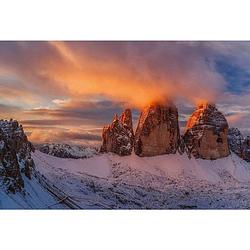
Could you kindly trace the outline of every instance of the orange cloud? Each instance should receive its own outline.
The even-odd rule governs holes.
[[[177,43],[152,43],[148,45],[145,43],[90,43],[50,42],[49,44],[58,54],[61,60],[52,61],[48,60],[48,67],[46,66],[47,60],[44,60],[43,67],[44,76],[57,84],[58,89],[64,89],[69,97],[78,98],[85,98],[92,95],[103,95],[114,100],[123,101],[133,106],[140,107],[154,101],[163,101],[169,98],[184,98],[195,103],[199,102],[201,99],[213,101],[222,90],[224,82],[222,78],[210,67],[205,63],[204,57],[199,54],[199,48],[185,44],[180,45]]]
[[[18,43],[10,42],[0,44],[0,69],[7,71],[22,79],[26,87],[26,91],[31,93],[36,97],[40,96],[49,99],[77,99],[81,100],[95,96],[102,96],[118,101],[126,102],[130,106],[140,107],[154,101],[163,101],[167,99],[183,98],[196,103],[201,99],[212,101],[223,91],[224,81],[213,67],[213,53],[206,46],[199,43],[159,42],[55,42],[22,42]]]

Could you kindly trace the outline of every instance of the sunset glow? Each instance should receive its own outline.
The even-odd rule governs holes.
[[[187,118],[198,103],[211,102],[217,103],[228,118],[229,123],[242,128],[247,134],[248,130],[246,125],[249,121],[250,93],[249,84],[246,83],[246,78],[249,73],[246,62],[250,60],[250,43],[184,42],[52,42],[0,42],[0,100],[1,118],[6,119],[12,118],[17,119],[22,123],[29,137],[33,142],[60,141],[78,143],[99,144],[102,126],[108,124],[114,113],[120,113],[122,109],[128,107],[133,109],[135,125],[138,119],[140,109],[153,102],[165,102],[172,99],[179,107],[181,127],[185,127]],[[244,58],[238,56],[244,49]],[[228,64],[229,60],[235,63]],[[242,95],[243,85],[245,89]]]

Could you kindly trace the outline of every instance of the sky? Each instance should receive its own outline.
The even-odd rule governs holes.
[[[0,49],[0,119],[16,119],[22,124],[30,140],[35,143],[54,142],[76,144],[99,145],[103,126],[110,123],[115,113],[121,113],[124,108],[132,108],[134,125],[136,126],[141,109],[152,102],[158,101],[163,102],[169,99],[173,100],[178,108],[180,125],[183,129],[188,118],[197,104],[203,101],[207,101],[215,103],[220,111],[224,112],[230,127],[238,127],[244,135],[250,134],[250,42],[166,42],[162,41],[128,42],[65,42],[61,41],[39,42],[5,42],[1,41]]]

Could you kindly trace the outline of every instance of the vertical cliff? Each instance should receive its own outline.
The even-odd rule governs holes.
[[[34,163],[31,157],[31,152],[35,150],[32,145],[28,140],[25,134],[21,125],[17,121],[9,120],[11,121],[1,120],[0,123],[0,176],[3,182],[9,191],[13,192],[20,191],[24,187],[23,176],[24,175],[29,178],[31,178],[31,173],[34,166]]]
[[[132,114],[130,109],[126,109],[121,115],[119,118],[116,114],[111,124],[110,125],[103,128],[101,152],[112,152],[117,154],[121,156],[128,155],[132,153],[134,141],[134,136],[132,122]]]
[[[135,153],[139,156],[153,156],[157,155],[175,153],[177,149],[178,145],[179,136],[178,113],[176,106],[172,103],[168,103],[167,105],[162,105],[155,103],[157,104],[152,104],[142,110],[138,125],[135,134]]]

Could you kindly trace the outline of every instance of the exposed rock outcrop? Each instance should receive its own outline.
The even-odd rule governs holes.
[[[32,170],[34,166],[34,163],[31,157],[31,152],[35,150],[32,145],[28,140],[25,134],[21,125],[19,125],[17,121],[13,120],[7,121],[1,120],[0,123],[0,176],[3,182],[9,191],[13,192],[20,191],[24,186],[24,182],[22,176],[23,173],[27,178],[31,178]]]
[[[169,102],[167,105],[156,104],[152,104],[145,108],[141,113],[138,125],[135,134],[135,153],[139,156],[153,156],[157,155],[175,153],[177,149],[178,145],[179,137],[178,112],[176,106],[172,103]]]
[[[184,140],[187,150],[189,157],[194,156],[195,158],[210,159],[216,159],[228,156],[230,154],[229,149],[227,136],[228,134],[228,124],[226,119],[222,113],[218,111],[215,105],[207,103],[199,105],[195,111],[191,116],[187,123],[186,130],[184,136]]]
[[[250,136],[248,136],[244,139],[242,149],[242,157],[245,161],[250,162]]]
[[[250,162],[250,138],[248,135],[245,139],[244,137],[238,128],[229,128],[228,134],[228,138],[229,146],[230,150],[246,161],[249,162]]]
[[[126,109],[119,118],[116,114],[111,125],[107,126],[103,128],[102,139],[103,139],[101,148],[100,152],[112,152],[117,154],[121,156],[129,155],[132,153],[134,141],[134,136],[132,122],[132,114],[130,109]]]

